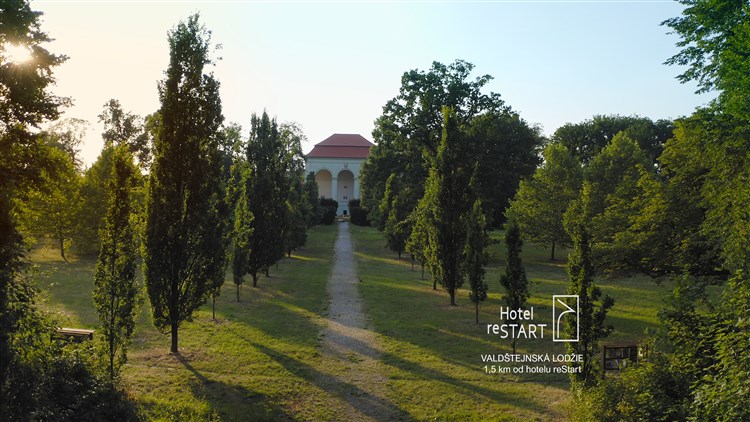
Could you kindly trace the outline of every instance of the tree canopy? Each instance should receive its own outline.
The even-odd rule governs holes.
[[[581,188],[583,174],[580,162],[561,144],[554,143],[545,147],[543,154],[544,162],[534,173],[531,178],[522,180],[508,212],[514,216],[524,236],[530,243],[540,246],[551,248],[551,259],[555,260],[555,248],[571,246],[570,238],[563,225],[563,217],[570,204],[578,195]]]
[[[195,310],[205,302],[212,289],[212,283],[225,269],[225,252],[222,248],[227,223],[221,214],[221,203],[224,199],[222,187],[222,169],[223,159],[219,147],[219,132],[223,121],[218,81],[204,68],[209,65],[210,32],[199,23],[198,15],[193,15],[169,32],[170,60],[165,79],[159,84],[160,112],[161,119],[154,145],[154,161],[150,171],[146,211],[146,224],[143,243],[144,276],[151,305],[153,321],[157,328],[172,334],[171,352],[178,353],[178,331],[181,323],[190,318]]]
[[[502,222],[504,209],[515,192],[521,177],[531,174],[539,161],[537,153],[542,141],[539,129],[530,126],[495,93],[483,93],[482,90],[492,78],[489,74],[469,80],[475,66],[465,61],[457,60],[447,66],[435,61],[429,71],[412,70],[403,74],[399,94],[383,106],[383,114],[376,120],[373,135],[376,143],[361,170],[362,204],[369,212],[371,221],[386,221],[379,207],[385,193],[385,183],[392,173],[397,175],[405,194],[402,198],[403,206],[412,212],[423,194],[431,163],[437,156],[443,128],[442,108],[447,107],[455,110],[457,128],[462,134],[461,141],[468,146],[467,161],[480,163],[480,190],[486,214],[494,226]]]

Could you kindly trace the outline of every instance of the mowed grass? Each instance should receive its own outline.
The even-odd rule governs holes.
[[[511,352],[510,341],[487,333],[487,323],[502,323],[499,315],[501,292],[499,277],[504,268],[504,252],[503,232],[492,233],[492,238],[499,241],[491,246],[491,258],[486,277],[490,289],[489,298],[480,307],[480,324],[475,324],[473,304],[469,300],[467,286],[457,292],[457,307],[450,306],[448,294],[442,290],[433,291],[429,274],[422,280],[419,265],[413,269],[410,260],[406,256],[399,260],[395,254],[386,248],[384,238],[375,229],[355,226],[352,230],[355,242],[358,273],[363,282],[360,288],[367,306],[367,311],[384,349],[383,360],[388,369],[390,395],[397,406],[418,420],[560,420],[566,418],[570,400],[568,376],[564,374],[486,374],[481,355]],[[668,286],[657,286],[651,279],[638,277],[612,280],[597,280],[603,291],[616,299],[616,303],[607,320],[616,327],[607,342],[637,341],[643,337],[645,329],[657,327],[657,312],[663,305],[663,298],[669,291]],[[565,261],[549,261],[549,251],[525,245],[523,257],[527,275],[532,282],[529,304],[534,307],[534,323],[548,324],[544,339],[518,340],[518,353],[564,353],[564,345],[550,341],[552,294],[565,294],[567,285]],[[562,250],[557,256],[562,257],[567,254]]]
[[[180,331],[180,357],[169,354],[169,336],[161,334],[152,326],[146,301],[122,377],[122,385],[149,420],[344,420],[360,389],[339,379],[348,366],[323,353],[323,331],[329,298],[325,287],[332,268],[333,246],[338,226],[317,226],[310,231],[307,246],[272,270],[270,278],[261,277],[257,290],[244,284],[238,304],[230,272],[217,305],[217,319],[212,320],[210,303],[197,312],[193,321],[184,323]],[[402,417],[420,420],[565,420],[569,401],[568,380],[565,374],[485,374],[481,355],[510,352],[510,342],[486,333],[486,323],[499,323],[500,289],[498,280],[504,256],[504,242],[494,243],[487,277],[491,295],[481,308],[480,325],[474,323],[473,307],[464,288],[457,293],[458,306],[450,307],[447,292],[433,290],[429,275],[422,281],[418,265],[413,271],[408,259],[399,259],[385,247],[382,235],[372,228],[351,226],[355,244],[359,284],[369,317],[376,332],[387,377],[387,396]],[[96,328],[99,323],[91,301],[95,259],[83,258],[64,264],[56,250],[40,249],[32,252],[32,259],[40,268],[41,307],[49,311],[61,326]],[[642,339],[644,329],[657,326],[656,315],[670,287],[659,287],[647,277],[597,281],[617,302],[608,319],[616,328],[608,343]],[[565,294],[567,278],[563,261],[549,262],[548,251],[526,245],[523,255],[527,273],[532,282],[530,304],[535,307],[535,323],[551,323],[551,294]],[[562,345],[546,339],[519,341],[519,352],[564,353]],[[492,238],[502,241],[502,233],[495,232]]]
[[[216,308],[216,320],[212,320],[210,303],[197,312],[192,322],[184,323],[180,330],[180,357],[169,354],[170,337],[156,331],[151,322],[147,300],[139,319],[128,361],[122,372],[122,384],[148,420],[332,420],[346,402],[339,391],[329,392],[323,380],[336,375],[337,366],[321,354],[321,337],[329,298],[325,287],[332,265],[333,245],[337,231],[336,225],[315,227],[309,232],[308,245],[272,269],[270,278],[260,277],[259,288],[251,288],[251,278],[241,287],[240,302],[236,301],[235,290],[230,271]],[[96,328],[98,320],[91,301],[95,258],[83,258],[66,265],[55,251],[44,249],[32,252],[32,261],[40,267],[41,306],[52,314],[62,326]]]

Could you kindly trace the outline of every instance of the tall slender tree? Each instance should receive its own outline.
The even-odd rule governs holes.
[[[276,119],[270,119],[265,111],[260,117],[254,114],[251,117],[251,130],[247,145],[246,157],[249,168],[245,173],[244,182],[244,200],[246,208],[245,217],[252,215],[251,221],[245,220],[245,226],[249,229],[247,243],[241,250],[235,249],[235,254],[245,252],[247,257],[235,256],[235,260],[242,260],[245,267],[245,274],[250,274],[253,280],[253,287],[257,287],[258,276],[283,256],[283,238],[282,233],[285,211],[281,207],[286,208],[285,201],[288,191],[284,189],[282,197],[280,189],[282,185],[278,179],[285,177],[280,171],[283,147]],[[237,283],[238,274],[234,274]],[[235,265],[235,269],[241,268]],[[235,237],[240,235],[236,232]]]
[[[467,236],[465,249],[466,261],[465,261],[467,277],[470,285],[470,298],[475,307],[475,322],[479,324],[479,304],[487,299],[487,294],[488,286],[485,280],[485,267],[488,262],[489,256],[487,252],[487,247],[489,243],[489,237],[486,230],[486,218],[483,213],[481,199],[476,199],[469,215],[467,226]]]
[[[323,213],[320,203],[320,198],[314,172],[309,172],[306,177],[303,188],[304,201],[306,202],[309,213],[305,216],[306,218],[308,228],[320,223]]]
[[[244,281],[244,277],[248,272],[249,256],[252,251],[250,241],[251,236],[255,228],[254,221],[254,215],[249,209],[249,203],[252,199],[247,196],[246,191],[250,169],[246,167],[242,172],[243,176],[239,190],[239,199],[235,211],[233,239],[233,258],[232,262],[233,276],[233,281],[236,286],[236,298],[239,303],[240,299],[240,288]]]
[[[503,301],[509,309],[524,309],[529,295],[529,284],[521,258],[522,247],[523,243],[521,237],[520,229],[513,215],[511,213],[505,227],[506,261],[505,273],[500,276],[500,283],[506,292],[503,296]],[[514,355],[516,353],[517,339],[513,338],[511,344]],[[518,323],[518,320],[510,319],[506,323]]]
[[[142,300],[136,277],[137,246],[135,240],[135,230],[132,223],[131,192],[135,184],[138,171],[128,150],[126,145],[118,145],[114,150],[112,168],[112,175],[109,182],[108,208],[101,234],[101,247],[95,274],[93,297],[95,307],[99,315],[106,357],[108,358],[110,379],[114,379],[121,366],[127,359],[126,354],[128,344],[135,328],[137,314]]]
[[[614,299],[607,295],[602,296],[601,289],[593,282],[594,268],[591,258],[591,250],[589,236],[585,224],[580,219],[568,226],[574,243],[573,250],[569,257],[568,268],[569,283],[567,293],[571,295],[577,295],[579,300],[578,329],[578,342],[566,342],[566,348],[569,353],[579,354],[583,356],[583,361],[570,364],[579,371],[569,373],[574,386],[589,387],[598,382],[600,369],[595,360],[596,356],[599,352],[599,341],[609,335],[614,328],[605,324],[607,312],[614,304]],[[565,325],[566,334],[571,338],[576,337],[576,328],[573,324]],[[581,211],[579,207],[573,206],[571,212]],[[577,212],[579,216],[583,213]]]
[[[449,293],[451,305],[455,305],[455,297],[456,289],[460,288],[464,281],[464,248],[466,236],[465,217],[470,207],[468,186],[471,174],[471,165],[468,161],[467,146],[462,140],[454,110],[445,107],[443,111],[444,120],[442,140],[428,178],[422,206],[433,214],[425,219],[433,226],[429,229],[431,240],[428,255],[428,266],[434,278]]]
[[[205,303],[212,290],[212,282],[224,268],[225,251],[217,247],[216,236],[222,236],[226,228],[226,220],[222,218],[220,208],[222,200],[222,157],[219,147],[219,131],[223,120],[218,81],[204,68],[212,63],[209,57],[210,33],[201,23],[197,14],[181,22],[169,33],[170,61],[165,78],[159,85],[161,121],[156,135],[154,163],[151,168],[147,201],[146,224],[143,245],[144,274],[155,326],[163,332],[171,332],[171,353],[178,353],[178,331],[182,322],[192,317],[195,310]]]
[[[435,224],[434,219],[435,215],[432,211],[432,205],[435,200],[429,196],[435,193],[427,188],[424,198],[420,199],[416,209],[409,215],[409,219],[413,220],[411,233],[406,241],[406,251],[410,253],[419,263],[422,268],[422,278],[424,281],[424,267],[429,265],[429,258],[432,253],[432,246],[435,242]],[[432,279],[432,290],[437,290],[437,280],[434,276]]]

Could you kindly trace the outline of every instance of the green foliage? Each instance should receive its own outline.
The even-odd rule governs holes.
[[[98,253],[100,245],[99,231],[103,228],[105,216],[107,212],[107,189],[112,173],[112,167],[114,148],[105,146],[95,162],[84,173],[80,187],[81,206],[77,216],[78,222],[74,239],[79,252],[86,254]]]
[[[424,279],[424,272],[425,266],[429,263],[428,258],[431,253],[431,245],[434,244],[434,229],[435,225],[433,220],[434,216],[429,207],[433,204],[433,199],[426,196],[432,194],[428,190],[423,198],[418,204],[417,208],[409,215],[410,223],[412,230],[405,247],[406,251],[411,254],[412,258],[420,263],[422,271],[422,279]],[[433,277],[433,290],[437,290],[437,279]]]
[[[369,219],[382,230],[388,217],[379,206],[386,195],[386,181],[392,174],[396,174],[404,193],[402,206],[412,212],[423,195],[432,162],[437,156],[443,130],[442,107],[454,108],[458,130],[461,134],[461,142],[466,144],[468,159],[479,163],[481,175],[479,191],[485,208],[485,214],[492,224],[499,225],[503,220],[502,214],[522,177],[531,174],[539,162],[538,149],[542,142],[540,131],[530,126],[505,104],[497,93],[484,94],[481,90],[493,79],[488,74],[469,80],[474,66],[461,59],[447,65],[435,61],[428,71],[411,70],[402,75],[400,93],[383,107],[383,114],[376,120],[373,134],[376,144],[361,169],[362,206],[369,211]]]
[[[506,255],[506,264],[505,273],[500,275],[500,285],[504,288],[503,302],[508,309],[514,310],[526,308],[526,302],[529,296],[529,282],[522,262],[521,255],[523,242],[521,238],[521,234],[520,229],[513,216],[511,215],[506,224],[505,231]],[[513,338],[511,343],[514,354],[516,351],[517,339]],[[506,323],[519,323],[514,319],[509,319]]]
[[[621,132],[630,139],[634,140],[652,163],[660,156],[664,143],[671,138],[674,125],[670,120],[658,120],[654,122],[650,118],[635,116],[605,115],[596,115],[591,119],[577,124],[567,123],[556,130],[552,137],[553,141],[561,144],[567,148],[573,156],[577,158],[585,165],[592,161],[603,149],[609,145],[617,134]]]
[[[307,224],[308,228],[321,223],[323,215],[323,208],[322,208],[314,172],[310,172],[306,177],[303,187],[303,193],[304,199],[307,203],[308,214],[306,216]]]
[[[596,362],[596,357],[600,351],[599,341],[612,333],[613,327],[605,325],[607,312],[614,304],[614,299],[607,295],[602,296],[601,290],[594,282],[594,269],[591,259],[591,248],[587,229],[584,224],[577,224],[569,228],[574,244],[573,249],[568,259],[568,270],[569,282],[567,294],[578,296],[579,303],[578,324],[578,333],[574,324],[566,324],[565,333],[568,338],[578,337],[579,341],[566,343],[566,350],[570,353],[578,354],[583,356],[583,362],[575,362],[570,365],[579,372],[570,372],[570,378],[574,388],[585,388],[595,385],[601,376],[601,369]]]
[[[544,140],[540,128],[530,126],[515,112],[508,108],[502,112],[490,112],[477,116],[471,120],[463,131],[466,133],[466,140],[470,145],[470,161],[476,163],[477,179],[476,193],[481,200],[489,226],[500,228],[505,220],[504,212],[519,188],[520,181],[530,176],[540,163],[539,154]]]
[[[305,245],[307,238],[307,220],[304,215],[308,213],[306,206],[309,205],[304,201],[303,194],[303,186],[300,180],[290,186],[288,199],[286,203],[288,209],[287,214],[289,218],[285,235],[285,251],[288,257],[291,257],[291,253],[295,250]]]
[[[239,190],[239,199],[235,209],[234,225],[233,232],[233,258],[232,263],[233,277],[233,281],[236,286],[236,296],[238,303],[240,299],[240,287],[244,282],[244,277],[248,270],[248,261],[251,251],[250,237],[254,230],[254,216],[249,209],[250,206],[248,202],[252,200],[246,193],[250,171],[252,170],[247,166],[243,166],[241,183]],[[239,164],[245,164],[244,161]]]
[[[665,64],[687,66],[686,70],[676,78],[683,83],[693,81],[698,84],[698,94],[716,90],[720,93],[714,105],[735,116],[746,120],[750,119],[750,108],[747,101],[747,97],[750,90],[750,77],[748,77],[746,57],[750,54],[750,17],[746,1],[679,0],[685,7],[681,16],[665,20],[662,24],[671,28],[681,39],[675,45],[682,50],[667,60]]]
[[[469,295],[470,299],[475,306],[475,322],[479,324],[479,303],[487,299],[487,294],[488,286],[485,280],[485,267],[488,263],[489,257],[487,250],[489,243],[489,238],[486,228],[486,219],[482,211],[482,207],[481,200],[477,199],[474,203],[467,222],[467,235],[464,253],[466,257],[465,265],[467,277],[470,287],[470,291]]]
[[[392,208],[394,199],[398,192],[397,182],[398,176],[396,173],[392,173],[387,179],[385,183],[385,190],[382,198],[379,204],[379,212],[378,214],[379,218],[376,222],[376,226],[379,231],[384,231]]]
[[[464,247],[466,240],[466,225],[465,218],[471,206],[469,191],[469,185],[472,164],[468,160],[468,151],[458,126],[456,113],[452,109],[444,108],[443,113],[444,120],[442,141],[425,187],[425,194],[419,206],[424,210],[423,220],[428,226],[429,247],[425,251],[427,265],[435,280],[449,293],[451,305],[455,305],[455,297],[456,289],[461,287],[465,278]]]
[[[348,202],[349,211],[351,218],[351,223],[355,225],[362,226],[370,226],[370,222],[368,219],[367,211],[361,207],[361,199],[353,199]]]
[[[323,198],[321,197],[319,201],[321,209],[323,210],[322,218],[321,222],[325,225],[329,225],[333,224],[336,219],[338,207],[338,202],[330,198]]]
[[[120,103],[117,99],[111,99],[103,105],[104,109],[99,116],[99,122],[103,124],[105,129],[101,136],[106,146],[125,144],[138,160],[139,165],[143,168],[148,169],[152,160],[152,149],[151,140],[149,136],[150,128],[144,119],[137,115],[124,111]]]
[[[280,184],[278,188],[280,192],[287,192],[286,198],[279,198],[286,203],[282,215],[284,216],[283,227],[283,251],[289,258],[294,250],[305,245],[307,237],[307,222],[312,211],[309,202],[305,201],[303,181],[305,166],[304,154],[302,152],[302,142],[307,139],[297,123],[283,123],[280,128],[280,136],[282,143],[282,166],[279,170],[284,173],[282,178],[278,180]]]
[[[89,347],[73,345],[60,345],[55,342],[47,343],[50,331],[33,333],[34,342],[27,345],[34,348],[10,368],[10,381],[13,387],[3,420],[67,420],[116,421],[136,421],[140,418],[124,393],[117,390],[113,384],[92,371],[92,352]]]
[[[643,268],[642,251],[635,248],[630,242],[643,240],[634,238],[644,235],[640,230],[649,226],[650,222],[638,218],[645,208],[647,201],[642,201],[646,192],[654,189],[656,181],[652,166],[645,154],[632,139],[628,138],[624,133],[620,133],[586,166],[584,187],[579,197],[571,205],[564,218],[564,224],[569,233],[574,230],[573,226],[585,223],[591,243],[592,261],[596,268],[608,274],[615,274]]]
[[[32,185],[39,185],[41,173],[47,165],[41,139],[29,130],[47,120],[55,120],[59,115],[59,107],[70,103],[68,99],[55,96],[48,90],[55,82],[53,68],[64,62],[67,57],[50,53],[44,45],[52,39],[41,29],[41,13],[31,10],[29,2],[22,0],[3,3],[0,7],[3,23],[0,27],[0,91],[3,97],[0,107],[0,200],[0,419],[14,419],[8,415],[12,403],[9,397],[17,387],[9,381],[9,367],[18,357],[18,348],[11,346],[12,339],[19,333],[19,321],[29,314],[32,294],[19,286],[19,276],[23,268],[22,239],[14,217],[18,212],[13,202]],[[28,49],[32,59],[22,63],[10,62],[6,49],[11,45]]]
[[[42,172],[40,185],[28,192],[25,199],[20,205],[20,218],[24,232],[33,236],[43,236],[54,240],[60,250],[61,257],[67,262],[66,252],[70,247],[78,225],[78,216],[81,203],[79,194],[81,177],[76,168],[73,159],[63,150],[53,147],[46,147],[46,154],[47,164]]]
[[[93,297],[95,307],[99,316],[104,352],[109,364],[110,379],[114,379],[127,359],[127,348],[135,328],[135,322],[142,300],[136,277],[137,248],[132,218],[132,192],[138,171],[125,144],[115,147],[113,156],[112,173],[108,189],[109,205],[101,235],[102,242],[95,275]]]
[[[380,207],[380,215],[382,220],[378,222],[378,228],[384,232],[386,237],[386,244],[392,251],[397,253],[399,260],[405,250],[406,242],[410,235],[411,229],[411,221],[408,217],[411,210],[408,207],[408,193],[403,190],[397,180],[397,176],[394,172],[388,179],[386,183],[386,189]]]
[[[263,271],[267,270],[277,261],[283,257],[284,247],[284,236],[287,208],[286,202],[289,189],[285,160],[288,154],[275,119],[270,119],[266,111],[260,117],[254,114],[251,117],[251,129],[246,151],[246,160],[249,171],[245,172],[244,183],[244,202],[247,209],[246,216],[252,215],[252,220],[244,219],[251,229],[247,234],[247,246],[243,250],[248,253],[245,263],[247,273],[253,277],[253,287],[257,287],[258,274]],[[235,246],[235,255],[242,251]],[[235,274],[236,283],[239,275]],[[235,266],[235,271],[241,267]]]
[[[511,204],[509,211],[515,218],[525,238],[531,243],[538,246],[551,246],[551,259],[555,260],[555,250],[557,246],[570,247],[570,238],[563,226],[564,213],[570,204],[578,195],[581,188],[583,175],[580,163],[562,144],[554,143],[545,147],[543,154],[544,162],[534,173],[530,179],[522,180],[516,195]]]
[[[144,276],[150,300],[154,325],[163,332],[172,332],[171,352],[178,353],[178,330],[181,323],[191,318],[193,312],[203,304],[213,289],[213,280],[224,275],[226,251],[220,248],[226,232],[226,219],[221,210],[224,199],[222,187],[222,159],[219,147],[218,132],[223,119],[219,94],[219,85],[212,75],[204,72],[204,67],[211,63],[209,59],[210,33],[198,21],[198,16],[194,15],[181,22],[169,33],[170,61],[165,80],[160,83],[161,119],[154,145],[154,161],[151,168],[146,209],[146,223],[143,244],[143,258]]]
[[[642,360],[636,364],[622,370],[618,376],[608,376],[592,388],[574,391],[574,401],[572,407],[574,421],[670,421],[687,420],[689,415],[689,383],[684,370],[670,361],[669,356],[659,352],[652,351],[646,360]]]

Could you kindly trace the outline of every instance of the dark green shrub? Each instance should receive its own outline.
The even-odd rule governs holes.
[[[675,365],[671,363],[668,356],[654,352],[648,361],[642,361],[622,371],[617,375],[610,375],[593,387],[574,390],[573,420],[582,421],[666,421],[686,420],[689,414],[690,397],[689,378]]]
[[[367,217],[367,211],[361,207],[360,200],[355,198],[354,200],[350,200],[348,204],[350,216],[350,220],[352,224],[360,226],[370,226],[370,222]]]
[[[328,198],[321,198],[320,204],[323,210],[322,223],[326,225],[331,225],[335,220],[337,215],[338,207],[338,202],[332,199]]]

